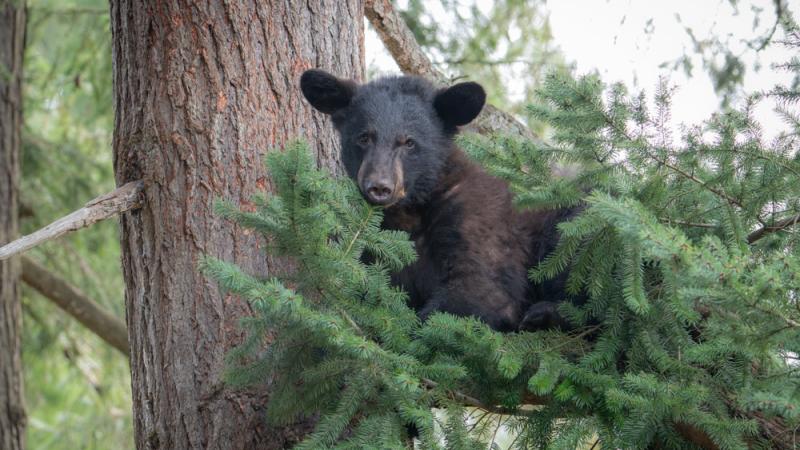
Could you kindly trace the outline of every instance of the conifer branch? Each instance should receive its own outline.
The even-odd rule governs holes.
[[[796,398],[783,398],[789,375],[769,376],[788,373],[796,332],[773,332],[765,338],[754,336],[760,330],[799,328],[790,303],[785,302],[800,261],[780,248],[766,248],[757,270],[738,270],[746,253],[729,251],[717,228],[741,249],[748,237],[743,216],[756,208],[759,195],[746,195],[754,204],[744,209],[694,187],[699,178],[688,184],[662,165],[661,157],[692,177],[694,173],[652,145],[635,149],[656,154],[633,159],[631,175],[654,173],[658,181],[698,197],[684,218],[683,200],[669,209],[662,206],[666,197],[645,180],[622,180],[631,196],[594,193],[582,215],[560,227],[562,241],[544,265],[544,278],[556,276],[569,265],[589,291],[587,303],[566,310],[586,327],[573,336],[507,335],[491,332],[472,319],[433,314],[421,327],[401,294],[390,288],[387,267],[397,270],[414,259],[405,235],[383,233],[365,209],[358,192],[328,180],[316,171],[306,149],[291,147],[283,154],[273,153],[269,161],[277,189],[275,201],[251,214],[225,214],[274,241],[280,255],[298,258],[300,276],[283,276],[300,290],[289,290],[279,278],[262,282],[228,263],[207,259],[205,269],[222,287],[252,301],[258,318],[249,324],[253,336],[237,355],[242,361],[235,374],[238,381],[259,382],[280,372],[271,416],[278,419],[322,410],[323,421],[306,445],[342,439],[354,446],[385,441],[384,448],[407,441],[403,426],[413,422],[425,443],[437,441],[431,407],[441,407],[451,414],[441,430],[449,444],[490,439],[496,419],[488,415],[520,416],[519,423],[541,422],[561,429],[520,429],[520,439],[575,439],[608,435],[626,448],[644,448],[666,438],[705,449],[736,448],[765,444],[783,449],[796,421]],[[675,224],[670,215],[684,220],[687,226],[718,224],[698,242],[659,222]],[[798,223],[794,210],[776,211],[754,238]],[[606,398],[609,416],[618,427],[592,420],[592,406],[579,406],[595,398]],[[761,199],[792,205],[794,190],[771,196],[773,185],[765,185],[769,190]],[[350,253],[366,248],[378,259],[379,267],[371,268]],[[592,344],[576,363],[574,344],[591,333]],[[710,188],[726,192],[751,192],[710,179]],[[585,133],[581,116],[563,126],[576,133]],[[365,397],[359,389],[340,389],[356,385],[384,387]],[[502,168],[515,177],[519,161],[510,157]],[[262,355],[264,333],[275,333],[268,351]],[[721,385],[707,381],[718,374],[734,381]],[[752,366],[765,353],[774,366]],[[643,257],[668,262],[642,268]],[[351,435],[340,436],[345,424],[355,424]],[[641,435],[656,423],[659,435]],[[474,410],[469,418],[463,418],[464,406]],[[787,246],[796,241],[780,234]],[[658,296],[642,295],[657,287]],[[571,97],[561,89],[551,95]],[[620,360],[630,364],[620,373]],[[752,286],[764,286],[755,296]],[[746,316],[749,327],[739,327]]]
[[[354,234],[352,238],[348,244],[345,250],[345,254],[349,255],[352,250],[354,245],[358,240],[362,232],[368,225],[370,218],[374,215],[374,210],[370,209],[367,215],[362,222]]]
[[[22,280],[28,285],[52,302],[110,345],[125,355],[129,356],[128,336],[126,326],[124,322],[86,296],[86,295],[67,281],[47,269],[28,256],[22,256]]]
[[[530,416],[529,412],[516,408],[511,408],[489,405],[474,397],[457,391],[448,391],[451,398],[456,401],[465,406],[473,407],[493,414],[524,416]],[[548,403],[548,399],[530,393],[526,393],[523,401],[523,405],[544,405]],[[421,378],[420,381],[423,386],[428,389],[435,389],[440,385],[436,382],[426,378]]]
[[[679,225],[691,227],[700,228],[714,229],[719,227],[719,225],[712,223],[689,222],[687,221],[677,220],[669,218],[664,218],[659,220],[664,224],[670,225],[674,224]]]
[[[648,142],[644,141],[645,148],[642,148],[644,155],[676,173],[686,179],[698,184],[705,189],[725,200],[730,204],[738,207],[744,209],[742,202],[722,191],[711,186],[706,182],[687,172],[675,165],[670,163],[666,158],[660,158],[647,150],[655,147]],[[601,107],[598,107],[597,112],[601,113],[603,119],[608,127],[629,141],[634,142],[638,140],[630,135],[625,127],[620,127],[618,123]],[[594,100],[578,90],[572,89],[574,93],[588,103],[594,103]],[[603,163],[603,159],[598,158],[598,162]]]
[[[800,329],[800,325],[797,321],[790,318],[782,315],[775,311],[765,308],[757,303],[756,303],[749,306],[753,308],[766,314],[774,316],[784,321],[785,325],[790,328]]]
[[[511,408],[489,405],[474,397],[457,391],[449,391],[452,398],[465,406],[473,407],[493,414],[523,416],[531,416],[531,412],[516,408]],[[685,422],[675,422],[674,429],[686,439],[704,449],[709,450],[718,450],[719,448],[707,433],[693,425]],[[545,397],[526,392],[522,402],[521,406],[536,406],[547,405],[550,400]],[[434,389],[439,386],[437,382],[424,378],[420,380],[422,385],[428,389]]]
[[[787,229],[795,226],[800,223],[800,214],[783,219],[771,225],[765,225],[755,230],[748,234],[746,239],[748,244],[752,244],[769,234]],[[692,227],[703,228],[718,228],[719,224],[707,223],[690,222],[666,218],[660,220],[661,222],[668,224],[674,224]]]
[[[141,207],[141,194],[144,188],[144,182],[140,180],[128,183],[107,194],[102,195],[88,202],[84,207],[61,218],[41,229],[31,234],[20,238],[7,244],[0,248],[0,261],[12,256],[26,251],[45,242],[52,240],[66,234],[89,226],[95,223],[129,210]]]
[[[666,159],[659,158],[649,152],[644,151],[646,155],[655,161],[683,177],[698,184],[705,189],[713,193],[719,197],[725,200],[729,203],[740,208],[743,208],[743,204],[737,199],[720,190],[709,185],[704,181],[674,165],[669,163]]]

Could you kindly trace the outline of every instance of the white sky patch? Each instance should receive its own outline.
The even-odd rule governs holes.
[[[365,28],[365,57],[367,69],[367,78],[370,79],[376,76],[395,74],[399,74],[400,70],[396,63],[384,46],[374,29],[366,18],[364,18]]]
[[[606,83],[623,82],[633,93],[644,89],[651,99],[661,76],[676,87],[673,98],[672,126],[677,134],[681,124],[692,125],[698,124],[719,110],[719,98],[686,29],[690,28],[700,42],[714,35],[722,37],[731,36],[730,42],[733,53],[741,55],[746,68],[743,85],[745,92],[750,93],[768,90],[778,84],[789,84],[793,74],[775,70],[770,66],[786,62],[793,56],[790,50],[774,43],[759,53],[747,49],[743,40],[766,35],[774,24],[774,5],[772,0],[741,0],[735,9],[728,0],[683,0],[661,1],[609,0],[556,0],[547,2],[555,46],[561,50],[567,61],[575,64],[578,75],[597,71]],[[374,31],[368,30],[366,43],[367,63],[382,73],[398,73],[397,66],[385,50]],[[775,112],[775,102],[766,99],[755,109],[755,117],[762,124],[765,139],[770,139],[787,127]],[[685,54],[690,55],[694,67],[692,77],[687,77],[683,69],[661,68],[662,63],[675,61]],[[795,17],[800,17],[800,0],[789,0],[787,6]],[[490,9],[491,1],[477,0],[478,8],[486,14]],[[445,11],[435,11],[434,17],[441,17],[440,26],[449,26]],[[759,24],[754,28],[755,14],[753,8],[762,8]],[[513,75],[508,81],[512,93],[515,82]],[[759,72],[752,69],[754,62],[761,66]]]
[[[673,126],[697,124],[707,119],[718,109],[719,101],[711,80],[699,56],[694,53],[693,43],[685,28],[691,28],[700,42],[712,36],[731,36],[731,50],[736,54],[741,54],[746,67],[743,86],[747,93],[769,90],[777,84],[789,84],[793,75],[772,69],[771,65],[787,62],[793,55],[789,49],[775,44],[758,53],[746,48],[742,40],[766,35],[774,24],[774,8],[772,0],[739,1],[738,13],[727,0],[689,0],[653,1],[613,0],[600,1],[560,0],[547,3],[555,42],[569,61],[575,62],[579,74],[597,70],[606,82],[622,81],[630,88],[645,91],[652,95],[660,77],[666,77],[669,83],[677,87],[673,99]],[[755,109],[755,117],[763,126],[766,138],[773,137],[786,127],[774,111],[775,103],[767,99]],[[678,60],[684,53],[689,54],[694,67],[693,77],[688,78],[682,69],[658,68],[663,62]],[[751,7],[762,8],[760,24],[753,30],[755,15]],[[800,11],[800,1],[789,1],[789,8],[796,17]],[[751,69],[756,61],[762,68],[757,72]],[[651,26],[651,34],[644,31]]]

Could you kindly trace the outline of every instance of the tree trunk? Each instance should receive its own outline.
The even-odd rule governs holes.
[[[19,157],[22,114],[21,80],[25,29],[25,2],[13,0],[0,0],[0,245],[10,242],[16,237],[18,230],[17,218],[18,208]],[[18,257],[0,262],[0,449],[15,450],[24,448],[25,412],[23,395],[20,339],[21,317],[19,282],[20,267]]]
[[[25,45],[25,2],[10,0],[0,0],[0,245],[10,242],[17,236],[17,212],[18,208],[20,128],[22,124],[22,56]],[[25,406],[22,389],[22,364],[20,356],[20,334],[22,327],[22,317],[19,299],[19,258],[12,258],[6,261],[0,261],[0,448],[7,450],[21,449],[25,447]]]
[[[213,200],[224,197],[248,207],[253,193],[271,184],[261,160],[265,153],[293,138],[306,138],[317,153],[319,165],[338,171],[338,143],[326,118],[312,111],[299,94],[298,79],[303,70],[318,66],[360,80],[363,76],[363,0],[296,2],[270,0],[153,2],[141,0],[111,0],[116,117],[114,137],[115,172],[118,185],[139,179],[145,180],[145,200],[142,209],[125,213],[121,219],[121,240],[131,358],[135,440],[139,449],[232,448],[284,448],[295,441],[303,426],[277,430],[265,427],[263,409],[267,392],[241,392],[222,386],[225,353],[243,339],[238,320],[252,312],[242,300],[221,295],[213,282],[198,273],[198,259],[207,254],[238,264],[251,273],[263,275],[280,268],[280,262],[265,258],[259,239],[212,214]]]

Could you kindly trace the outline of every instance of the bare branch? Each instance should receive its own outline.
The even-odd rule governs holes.
[[[22,279],[25,283],[50,300],[113,347],[129,357],[128,337],[125,323],[90,299],[78,289],[65,280],[45,268],[28,256],[22,256]]]
[[[134,181],[124,185],[109,193],[98,197],[89,202],[82,208],[29,235],[23,237],[11,242],[0,248],[0,260],[6,259],[14,255],[28,250],[44,242],[54,239],[70,232],[84,228],[115,215],[141,206],[141,199],[140,195],[143,190],[144,185],[143,181]]]
[[[444,85],[448,82],[447,77],[436,69],[417,43],[413,34],[401,16],[394,8],[389,0],[367,0],[365,4],[365,14],[387,49],[404,73],[430,78]],[[480,115],[468,128],[482,134],[500,133],[513,134],[535,141],[539,141],[528,128],[509,114],[487,104]]]

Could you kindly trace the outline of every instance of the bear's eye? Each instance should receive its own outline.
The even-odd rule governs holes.
[[[370,143],[371,139],[369,133],[363,133],[357,137],[357,143],[361,146],[366,146]]]
[[[406,149],[410,150],[415,148],[416,147],[416,143],[413,139],[409,138],[407,138],[403,145]]]

